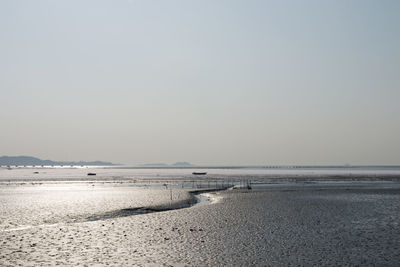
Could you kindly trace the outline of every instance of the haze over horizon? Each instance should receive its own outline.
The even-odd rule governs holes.
[[[378,1],[238,1],[234,0],[200,1],[95,1],[5,0],[0,2],[0,121],[0,154],[9,156],[28,155],[56,161],[97,160],[128,164],[189,162],[198,165],[344,165],[400,165],[400,15],[400,1]]]

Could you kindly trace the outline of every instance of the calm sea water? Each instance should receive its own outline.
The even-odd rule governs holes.
[[[311,177],[333,177],[338,176],[376,178],[400,176],[400,166],[380,166],[350,167],[249,167],[213,167],[191,168],[146,168],[124,167],[90,167],[85,166],[81,167],[14,167],[9,168],[5,167],[0,167],[0,182],[33,181],[81,181],[94,180],[98,181],[107,180],[160,180],[176,180],[183,179],[188,180],[208,178],[209,179],[251,179],[255,180],[264,178]],[[206,176],[195,176],[192,173],[197,171],[206,172]],[[88,176],[88,173],[96,173],[96,176]]]

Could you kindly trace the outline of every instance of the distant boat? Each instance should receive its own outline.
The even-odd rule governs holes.
[[[91,176],[95,176],[97,174],[95,173],[89,173],[86,175]]]
[[[206,172],[192,172],[193,175],[205,175],[208,173]]]

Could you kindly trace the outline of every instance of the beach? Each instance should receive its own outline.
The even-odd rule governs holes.
[[[276,0],[260,1],[227,0],[221,1],[132,1],[30,1],[0,0],[0,122],[0,266],[311,266],[400,266],[400,4],[400,0],[379,1],[345,0],[317,1]]]
[[[400,183],[396,181],[361,181],[318,182],[288,182],[253,185],[251,190],[241,187],[202,193],[200,205],[195,203],[200,199],[194,196],[205,189],[168,187],[164,185],[143,187],[130,184],[94,182],[78,183],[74,182],[1,185],[1,235],[0,266],[74,265],[87,266],[95,265],[176,266],[254,266],[367,265],[391,266],[400,265],[400,229],[398,223],[400,219]]]

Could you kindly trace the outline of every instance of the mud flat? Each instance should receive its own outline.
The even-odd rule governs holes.
[[[376,183],[370,186],[325,185],[305,187],[301,185],[277,186],[248,191],[240,189],[207,193],[214,199],[219,200],[208,205],[199,205],[188,208],[101,220],[59,224],[55,227],[39,226],[16,231],[4,231],[0,233],[1,246],[0,253],[0,266],[29,265],[143,265],[191,265],[197,266],[212,265],[229,266],[268,265],[277,266],[298,265],[302,266],[319,265],[363,265],[395,266],[400,264],[400,187],[398,183]]]

